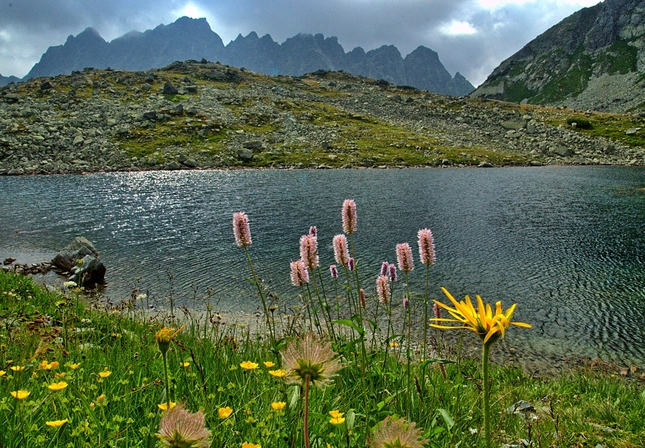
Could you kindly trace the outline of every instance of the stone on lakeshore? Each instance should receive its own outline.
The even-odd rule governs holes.
[[[91,255],[87,255],[82,258],[82,262],[72,268],[73,275],[67,280],[76,282],[80,286],[92,286],[105,283],[105,279],[106,267],[99,259]]]
[[[248,162],[252,160],[253,156],[253,152],[249,149],[243,148],[245,149],[239,149],[237,152],[237,158],[244,162]]]
[[[70,271],[76,266],[76,262],[87,255],[92,255],[97,258],[99,257],[99,253],[90,241],[84,237],[80,236],[74,238],[74,240],[64,247],[62,251],[57,254],[51,261],[52,265],[58,268],[66,271]]]

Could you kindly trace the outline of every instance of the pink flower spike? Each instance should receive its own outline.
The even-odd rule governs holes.
[[[343,230],[346,234],[351,235],[356,232],[357,220],[356,204],[355,204],[354,200],[348,199],[343,202],[342,216]]]
[[[300,255],[301,259],[305,264],[306,268],[313,270],[319,266],[319,259],[317,247],[317,238],[309,233],[308,235],[303,235],[300,239]]]
[[[441,317],[441,309],[439,305],[435,302],[433,305],[433,311],[435,318],[440,319]]]
[[[333,241],[334,253],[335,259],[337,263],[343,266],[347,266],[349,262],[349,256],[348,245],[347,240],[345,235],[341,234],[334,236]]]
[[[407,273],[411,272],[414,268],[414,264],[411,249],[408,243],[397,244],[396,249],[398,264],[399,269]]]
[[[338,278],[338,271],[336,265],[330,265],[330,273],[331,277],[335,279]]]
[[[390,298],[390,293],[389,280],[386,275],[381,275],[377,278],[376,283],[377,293],[379,300],[382,304],[387,304]]]
[[[408,309],[409,307],[409,300],[407,296],[405,296],[403,300],[403,305],[405,309]]]
[[[427,229],[423,229],[418,231],[418,239],[419,251],[421,262],[427,266],[435,263],[435,247],[433,237],[431,230]]]
[[[302,260],[298,260],[290,263],[291,275],[291,281],[294,286],[303,286],[304,284],[309,282],[309,274],[304,262]]]
[[[348,267],[350,271],[354,271],[355,267],[355,262],[354,258],[350,257],[348,261]]]
[[[315,226],[311,226],[309,230],[309,235],[314,236],[312,237],[317,237],[317,227]]]
[[[389,264],[389,277],[391,282],[395,282],[397,279],[397,270],[396,265],[392,264]]]
[[[385,276],[388,275],[389,263],[386,261],[385,260],[382,264],[380,274],[381,276]]]
[[[236,243],[239,247],[245,248],[252,243],[250,230],[248,218],[245,212],[238,212],[233,215],[233,229],[235,237]]]
[[[364,309],[366,309],[366,296],[365,292],[363,288],[362,287],[359,291],[359,302],[360,306]]]

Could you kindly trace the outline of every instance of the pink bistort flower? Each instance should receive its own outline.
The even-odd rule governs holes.
[[[291,275],[291,281],[294,286],[303,286],[304,284],[309,282],[309,276],[308,271],[303,260],[299,260],[290,263]]]
[[[390,298],[390,291],[389,280],[386,275],[381,275],[377,277],[376,283],[377,293],[380,303],[387,304]]]
[[[334,236],[333,241],[334,253],[335,259],[337,263],[343,266],[348,266],[350,257],[349,254],[347,239],[345,235],[341,234]]]
[[[236,243],[239,247],[245,248],[252,243],[250,230],[248,218],[245,212],[238,212],[233,214],[233,229],[235,237]]]
[[[330,268],[330,274],[332,278],[337,279],[338,277],[338,273],[337,266],[335,265],[330,265],[329,270]]]
[[[344,201],[342,211],[342,216],[343,230],[346,234],[351,235],[356,232],[357,220],[356,204],[354,200],[348,199]]]
[[[311,234],[303,235],[300,239],[300,253],[301,259],[305,264],[306,267],[312,271],[319,266],[319,259],[317,247],[317,238]]]
[[[399,269],[407,273],[411,272],[414,268],[414,264],[411,249],[408,243],[401,243],[396,246],[396,250]]]
[[[435,263],[435,249],[433,237],[431,230],[427,229],[418,230],[418,238],[419,252],[421,261],[424,265],[428,266]]]

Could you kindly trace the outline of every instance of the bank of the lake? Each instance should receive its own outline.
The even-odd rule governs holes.
[[[157,445],[163,411],[159,408],[179,403],[191,412],[204,412],[203,426],[211,433],[206,446],[303,446],[304,393],[299,384],[285,384],[281,369],[287,368],[283,345],[274,352],[266,334],[261,338],[249,337],[244,327],[223,325],[216,319],[200,322],[188,320],[180,333],[169,332],[168,350],[164,359],[154,338],[161,340],[161,328],[178,328],[180,323],[164,313],[145,315],[128,306],[94,309],[72,291],[63,294],[38,287],[28,278],[0,272],[0,423],[6,429],[0,433],[2,446],[59,446],[80,447],[100,445],[134,447]],[[407,362],[404,350],[395,355],[395,347],[369,344],[364,359],[353,339],[340,338],[330,346],[342,367],[324,389],[312,388],[309,404],[308,434],[313,443],[362,448],[379,432],[377,425],[387,417],[415,423],[421,437],[434,447],[485,446],[481,401],[481,373],[479,360],[460,356],[446,343],[440,357],[446,364]],[[595,363],[546,376],[533,376],[512,365],[491,365],[492,446],[520,446],[524,443],[547,446],[638,448],[645,437],[643,384],[636,374],[624,378],[605,363]],[[302,338],[302,333],[287,331],[277,335],[287,343]],[[509,328],[505,339],[512,339],[526,329]]]

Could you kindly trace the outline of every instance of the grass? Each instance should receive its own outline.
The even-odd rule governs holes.
[[[0,434],[1,446],[49,447],[158,446],[157,433],[162,412],[157,405],[167,401],[162,358],[155,342],[155,332],[164,327],[180,327],[179,320],[165,311],[152,315],[141,312],[143,298],[133,296],[116,305],[96,308],[78,291],[54,291],[35,284],[31,279],[0,271],[0,424],[5,428]],[[460,358],[454,346],[445,343],[443,362],[435,358],[420,363],[415,357],[411,364],[411,384],[405,382],[405,360],[392,354],[393,348],[386,354],[383,346],[354,332],[336,339],[333,345],[344,367],[329,387],[311,389],[309,423],[311,447],[363,447],[372,428],[387,416],[403,416],[417,423],[430,447],[483,446],[480,403],[482,386],[478,360]],[[190,411],[203,410],[213,437],[211,446],[242,446],[243,441],[273,447],[303,446],[302,389],[268,373],[281,367],[280,350],[306,326],[286,326],[274,347],[264,336],[241,326],[223,324],[216,311],[208,306],[204,320],[185,309],[184,330],[178,334],[167,352],[171,401],[184,403]],[[642,419],[645,397],[642,384],[604,371],[602,362],[595,368],[568,371],[557,377],[534,377],[515,366],[495,366],[491,369],[494,446],[526,440],[536,446],[586,447],[590,446],[639,447],[645,438],[645,424]],[[536,411],[526,415],[509,413],[508,408],[522,399],[532,404]],[[340,411],[346,419],[339,425],[330,424],[330,411]],[[19,400],[9,394],[19,389],[31,392],[27,398]],[[54,392],[46,386],[63,381],[69,386]],[[259,364],[251,371],[241,367],[247,360]],[[231,407],[231,416],[220,419],[219,410]],[[68,420],[60,427],[49,427],[45,423],[60,420]],[[287,403],[283,410],[273,410],[271,403]],[[364,342],[368,348],[362,356],[360,345]],[[55,361],[59,365],[47,369]]]

